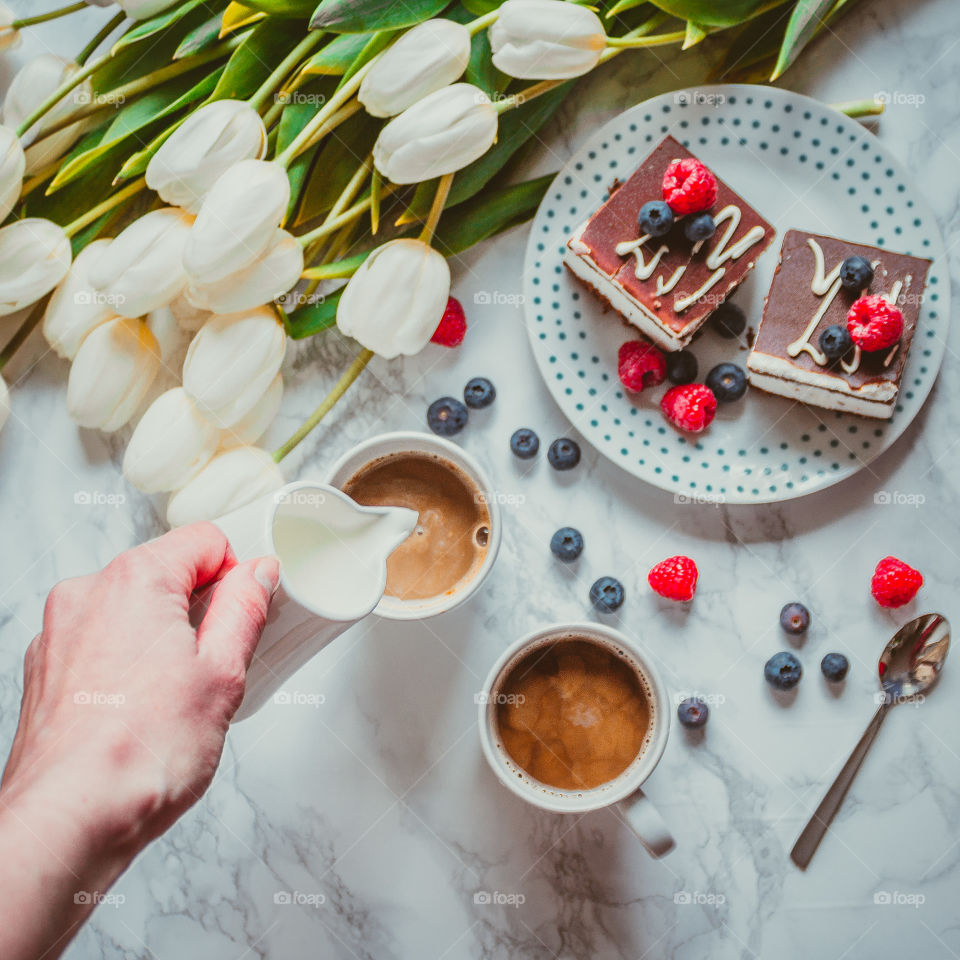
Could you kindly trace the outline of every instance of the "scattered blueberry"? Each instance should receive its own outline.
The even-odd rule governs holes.
[[[821,670],[824,676],[828,681],[835,682],[841,682],[845,677],[849,668],[849,663],[847,658],[843,654],[837,653],[829,653],[821,660]]]
[[[718,402],[731,402],[740,399],[747,390],[747,381],[745,372],[740,366],[730,363],[721,363],[712,368],[706,378],[705,383],[714,394]]]
[[[745,314],[742,309],[732,302],[724,301],[714,312],[711,316],[711,325],[723,337],[733,339],[740,337],[746,327],[747,322]]]
[[[554,555],[560,560],[566,562],[572,562],[579,557],[584,547],[583,537],[579,531],[571,527],[564,527],[557,530],[551,538],[550,547]]]
[[[563,471],[573,469],[579,463],[581,455],[580,447],[574,440],[567,438],[559,438],[552,443],[548,450],[548,461],[554,469]]]
[[[788,634],[797,635],[804,633],[808,628],[810,623],[810,613],[804,605],[798,602],[790,602],[783,607],[780,614],[780,623],[783,630]]]
[[[427,413],[427,421],[430,428],[434,433],[443,436],[451,436],[460,432],[466,424],[468,419],[468,411],[464,404],[452,397],[443,397],[430,404]]]
[[[843,287],[849,290],[859,292],[867,288],[873,280],[874,272],[870,262],[859,256],[851,256],[843,261],[840,271],[840,280]]]
[[[853,341],[846,327],[839,325],[831,325],[820,334],[818,342],[821,350],[829,360],[836,360],[846,355],[853,348]]]
[[[674,221],[674,214],[670,207],[663,201],[649,201],[640,208],[638,215],[638,223],[641,231],[651,237],[659,237],[665,235],[672,228]]]
[[[590,590],[590,600],[592,604],[600,613],[612,613],[622,605],[625,597],[624,589],[621,583],[613,577],[605,576],[598,579],[592,586]]]
[[[510,445],[511,450],[519,459],[529,459],[535,457],[539,450],[540,442],[536,433],[532,430],[528,428],[520,428],[511,436]]]
[[[489,379],[482,377],[475,377],[468,382],[464,389],[464,401],[469,408],[476,409],[482,409],[492,404],[496,397],[496,391],[494,385]]]
[[[709,716],[709,710],[707,705],[701,698],[693,697],[683,700],[678,706],[677,713],[679,722],[686,728],[698,728],[705,725]]]
[[[772,656],[764,666],[764,675],[767,682],[776,689],[783,690],[790,690],[799,683],[802,675],[802,667],[796,656],[792,652],[783,651]]]
[[[670,381],[676,384],[685,384],[693,382],[696,378],[698,370],[698,363],[695,355],[688,351],[669,352],[665,355],[667,374]]]
[[[716,225],[713,216],[708,212],[703,212],[687,218],[684,224],[684,233],[688,240],[694,243],[708,239],[713,235],[716,229]]]

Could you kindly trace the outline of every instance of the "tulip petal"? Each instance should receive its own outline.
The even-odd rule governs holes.
[[[67,389],[67,410],[72,419],[81,426],[111,432],[126,424],[142,403],[159,369],[159,346],[147,326],[139,320],[117,317],[99,325],[83,341],[71,366]]]
[[[90,243],[77,255],[67,275],[54,292],[47,307],[43,321],[43,333],[50,346],[63,358],[72,360],[84,339],[94,328],[114,315],[106,299],[91,287],[88,276],[89,267],[110,244],[111,240],[103,239]]]
[[[19,199],[26,167],[26,159],[22,145],[14,130],[0,125],[0,222],[6,219]]]
[[[137,489],[149,494],[180,489],[191,481],[216,453],[220,433],[215,426],[202,417],[184,390],[178,387],[161,394],[147,409],[131,436],[123,461],[123,475]]]
[[[0,430],[2,430],[9,417],[10,407],[9,391],[6,383],[2,376],[0,376]]]
[[[39,300],[56,287],[67,274],[71,266],[72,254],[69,240],[61,227],[47,220],[36,217],[15,221],[0,229],[0,315],[10,314]]]
[[[237,423],[221,432],[220,445],[222,449],[229,449],[239,445],[253,444],[259,441],[275,419],[281,407],[284,390],[283,374],[278,373],[263,396],[251,410]]]
[[[173,528],[200,521],[216,519],[284,485],[284,479],[280,469],[267,451],[251,446],[242,446],[217,454],[190,483],[171,496],[167,509],[167,522]]]

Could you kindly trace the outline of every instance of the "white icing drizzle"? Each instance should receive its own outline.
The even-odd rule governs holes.
[[[725,274],[726,268],[722,267],[714,271],[702,286],[691,294],[685,297],[677,298],[674,302],[674,308],[675,312],[680,313],[710,290]]]
[[[617,244],[615,250],[618,256],[626,256],[632,253],[636,259],[635,276],[642,281],[649,279],[657,267],[664,254],[668,252],[668,246],[661,245],[649,262],[645,261],[642,249],[642,245],[650,239],[649,235],[644,235],[636,240]]]
[[[841,360],[841,367],[846,373],[851,374],[855,372],[859,367],[862,356],[862,349],[858,346],[854,346],[854,349],[852,359],[848,362],[844,360]]]
[[[713,219],[716,227],[729,218],[730,223],[721,240],[708,256],[705,261],[708,268],[712,270],[716,270],[729,259],[737,259],[763,238],[765,231],[759,224],[753,227],[738,241],[727,249],[727,245],[739,226],[741,219],[741,210],[736,205],[730,204],[722,209]]]
[[[657,295],[662,295],[668,293],[674,288],[686,269],[686,265],[680,265],[674,272],[672,276],[665,283],[662,276],[658,275],[656,281],[656,289]]]

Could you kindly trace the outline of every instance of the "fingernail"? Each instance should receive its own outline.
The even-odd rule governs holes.
[[[276,592],[279,582],[279,561],[274,557],[269,557],[261,560],[257,565],[254,571],[254,578],[272,595]]]

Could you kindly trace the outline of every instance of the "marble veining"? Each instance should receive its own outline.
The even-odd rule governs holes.
[[[514,428],[531,425],[545,442],[571,432],[540,381],[526,342],[521,306],[475,304],[479,292],[518,294],[526,233],[522,227],[473,251],[454,264],[455,293],[466,304],[472,331],[459,352],[430,347],[415,359],[374,363],[343,405],[287,463],[289,477],[319,476],[350,444],[384,429],[423,429],[426,404],[480,374],[494,379],[500,396],[492,409],[475,413],[461,440],[491,471],[506,502],[502,555],[484,591],[464,608],[422,625],[366,621],[321,653],[286,688],[323,695],[316,706],[273,705],[232,730],[216,781],[203,801],[135,862],[115,888],[125,902],[101,906],[66,954],[72,959],[238,960],[242,958],[618,958],[817,960],[911,956],[942,960],[960,956],[956,898],[960,876],[960,746],[955,715],[960,666],[951,664],[926,704],[899,706],[887,721],[835,824],[805,874],[788,862],[790,846],[874,711],[876,656],[899,622],[936,608],[958,623],[960,388],[955,344],[925,409],[896,446],[850,481],[788,504],[742,508],[686,504],[628,477],[586,446],[580,467],[567,476],[511,458],[506,441]],[[497,652],[518,635],[549,621],[592,617],[585,595],[592,580],[608,572],[624,580],[629,598],[612,622],[641,639],[674,695],[700,693],[714,700],[707,733],[691,736],[675,725],[662,762],[646,786],[676,835],[679,849],[662,862],[650,861],[614,810],[567,818],[534,811],[500,786],[484,763],[476,736],[474,696]],[[38,345],[13,368],[15,412],[0,439],[0,746],[6,752],[16,727],[23,651],[39,626],[44,596],[55,581],[105,564],[115,553],[161,531],[162,504],[126,488],[118,469],[126,438],[77,431],[64,412],[65,366]],[[941,218],[956,279],[960,225],[960,111],[955,69],[960,14],[952,0],[878,0],[859,6],[789,72],[784,85],[832,102],[887,93],[891,102],[875,132],[907,166]],[[531,175],[554,170],[596,126],[641,98],[693,83],[703,71],[702,52],[678,58],[661,51],[620,57],[580,87],[546,131],[528,167]],[[348,361],[353,347],[333,332],[288,352],[286,401],[270,438],[281,440],[308,414]],[[790,645],[776,623],[779,607],[792,598],[808,603],[815,623],[797,650],[806,674],[794,698],[775,698],[761,680],[764,660]],[[920,565],[927,580],[919,599],[897,614],[881,611],[868,596],[872,564],[889,552]],[[677,551],[691,554],[701,566],[701,585],[690,610],[660,600],[645,587],[648,566]],[[32,33],[16,59],[49,49],[72,53],[80,22],[101,20],[95,13]],[[548,536],[564,523],[584,531],[587,550],[569,569],[551,560]],[[842,691],[830,692],[819,676],[820,657],[834,648],[849,655],[853,667]],[[0,83],[11,77],[10,54],[0,62]]]

